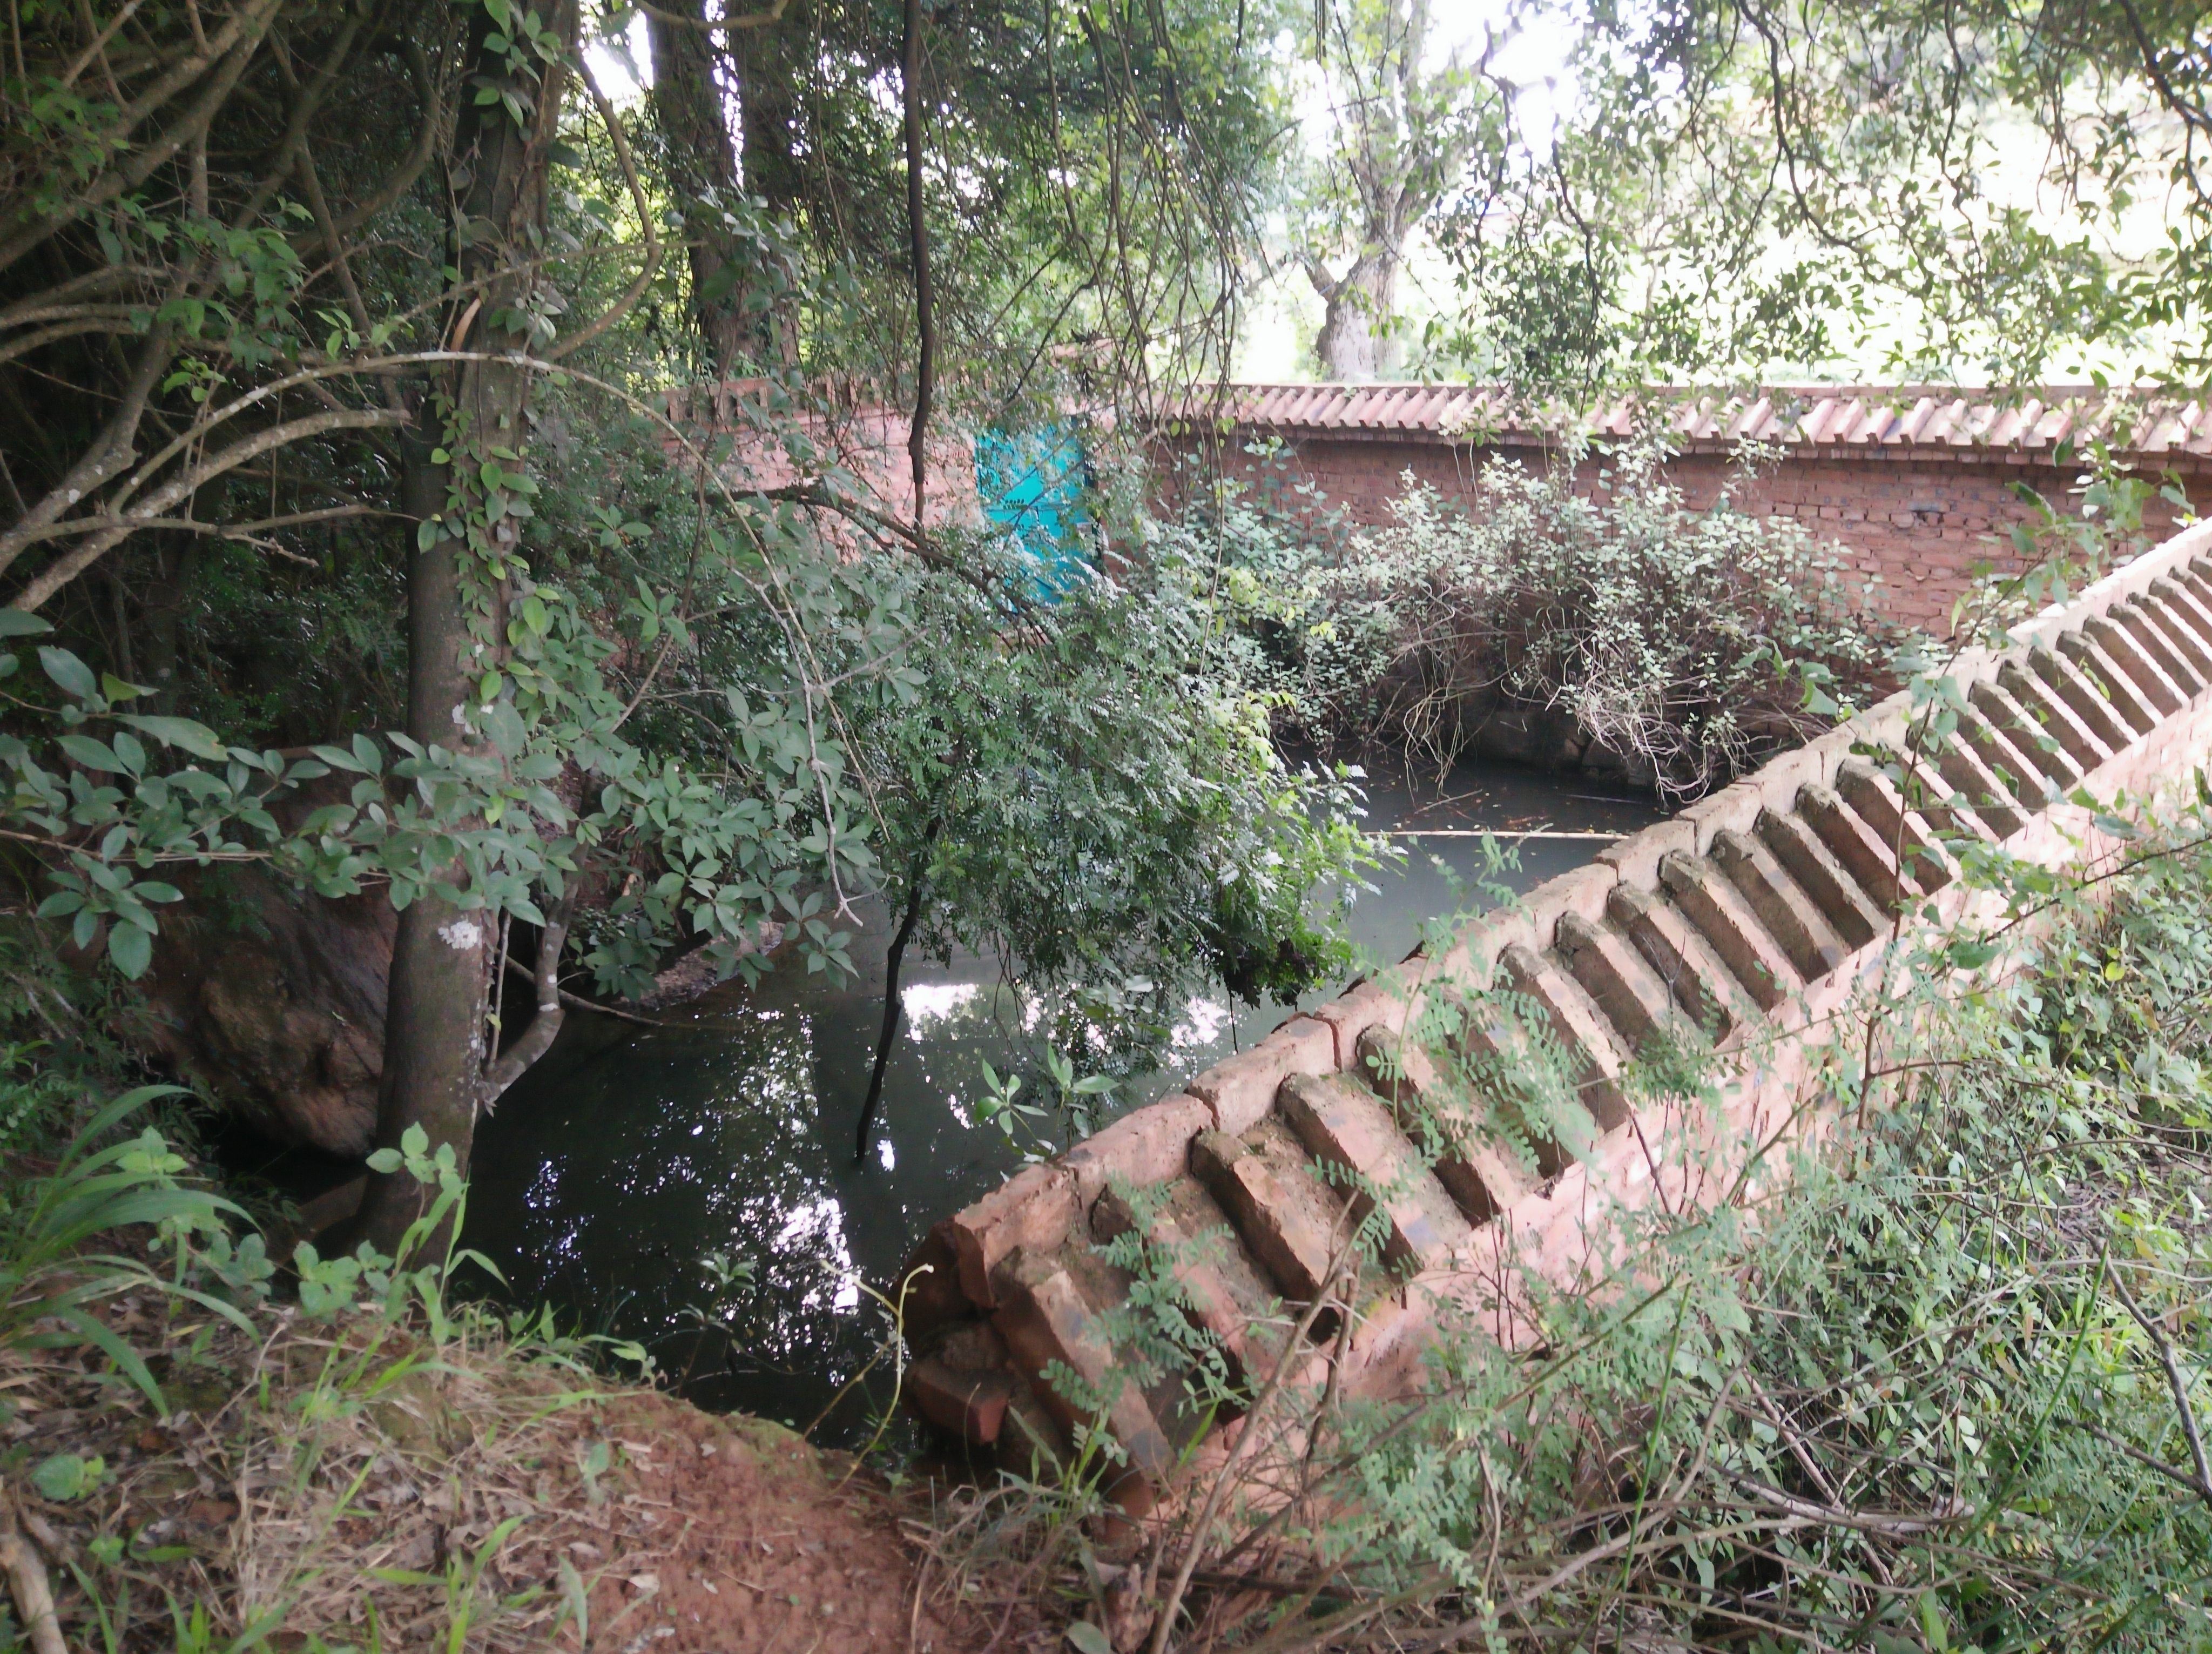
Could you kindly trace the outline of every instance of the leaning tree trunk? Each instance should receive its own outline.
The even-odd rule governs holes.
[[[523,453],[532,374],[507,357],[527,349],[526,337],[493,329],[482,319],[510,312],[525,300],[544,223],[547,166],[558,122],[566,68],[556,59],[527,90],[531,125],[519,127],[501,103],[468,106],[456,134],[453,167],[471,175],[456,216],[471,228],[459,261],[464,296],[447,325],[448,343],[489,358],[457,364],[442,384],[453,429],[433,396],[422,399],[404,446],[403,510],[417,524],[440,513],[471,512],[470,479],[433,454],[458,442]],[[450,1144],[465,1176],[477,1116],[486,1092],[489,993],[496,927],[481,911],[466,911],[425,891],[401,913],[390,975],[376,1146],[396,1148],[410,1127],[421,1126],[434,1147]],[[414,741],[479,755],[489,750],[469,724],[473,684],[496,660],[474,654],[479,637],[501,638],[506,592],[463,532],[441,533],[425,547],[410,527],[408,597],[410,660],[408,731]],[[353,1231],[389,1253],[434,1195],[404,1171],[371,1175]],[[484,48],[489,23],[479,17],[473,53],[477,76],[501,80],[507,65]],[[575,0],[556,4],[550,24],[571,50],[575,39]],[[456,885],[467,882],[458,861],[429,875]],[[491,529],[499,537],[515,533],[511,517]]]

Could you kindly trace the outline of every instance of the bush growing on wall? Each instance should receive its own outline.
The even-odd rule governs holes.
[[[1846,599],[1833,554],[1793,521],[1747,517],[1724,495],[1709,511],[1692,511],[1661,469],[1668,450],[1647,435],[1607,455],[1596,497],[1576,492],[1577,448],[1543,474],[1498,459],[1483,471],[1474,505],[1464,511],[1410,477],[1390,526],[1352,533],[1331,550],[1240,502],[1218,521],[1249,670],[1274,679],[1302,732],[1324,742],[1389,745],[1443,767],[1473,751],[1615,772],[1676,798],[1697,795],[1825,727],[1783,663],[1816,660],[1847,685],[1871,683],[1892,641]]]

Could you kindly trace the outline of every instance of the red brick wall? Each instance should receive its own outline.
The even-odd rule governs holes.
[[[2038,520],[2033,508],[2013,491],[2023,481],[2061,509],[2075,508],[2069,491],[2079,474],[2040,455],[2002,451],[1836,447],[1792,452],[1764,473],[1734,487],[1736,508],[1751,514],[1796,519],[1819,538],[1839,545],[1870,609],[1893,621],[1943,634],[1978,563],[2011,573],[2021,567],[2008,530]],[[1224,470],[1253,481],[1291,508],[1360,526],[1384,523],[1409,471],[1449,498],[1473,499],[1480,471],[1496,453],[1536,469],[1547,461],[1534,447],[1474,448],[1442,441],[1315,433],[1300,438],[1273,459],[1261,459],[1234,442],[1221,453]],[[1668,473],[1692,509],[1709,508],[1733,470],[1726,453],[1692,450],[1670,461]],[[2202,513],[2212,515],[2212,465],[2185,459],[2177,477]],[[1166,492],[1171,497],[1188,490],[1200,457],[1192,446],[1176,450]],[[2161,499],[2145,512],[2153,543],[2170,532],[2176,513]],[[1577,474],[1578,492],[1599,488],[1601,462],[1588,461]],[[2160,469],[2147,462],[2139,472],[2155,480]]]

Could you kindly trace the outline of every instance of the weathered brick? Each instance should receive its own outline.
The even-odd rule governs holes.
[[[1329,1024],[1304,1016],[1294,1018],[1253,1047],[1208,1069],[1190,1082],[1188,1091],[1211,1108],[1215,1128],[1233,1134],[1243,1131],[1269,1112],[1281,1082],[1293,1073],[1324,1073],[1336,1067],[1335,1035]]]
[[[1109,1124],[1064,1155],[1059,1162],[1073,1178],[1079,1207],[1086,1213],[1113,1178],[1134,1186],[1154,1183],[1181,1173],[1187,1166],[1191,1140],[1213,1124],[1212,1110],[1204,1101],[1187,1093],[1178,1093],[1137,1109]]]
[[[962,1290],[975,1305],[986,1310],[996,1307],[991,1281],[999,1263],[1018,1247],[1045,1251],[1060,1244],[1076,1227],[1079,1212],[1073,1181],[1064,1169],[1048,1164],[1026,1167],[1000,1187],[946,1220],[956,1256]]]

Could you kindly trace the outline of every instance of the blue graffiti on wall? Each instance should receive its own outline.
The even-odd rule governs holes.
[[[994,429],[979,433],[975,447],[978,491],[988,526],[1000,535],[1024,569],[1031,599],[1052,603],[1071,591],[1091,575],[1093,533],[1085,499],[1089,480],[1080,433],[1064,423],[1017,435]]]

